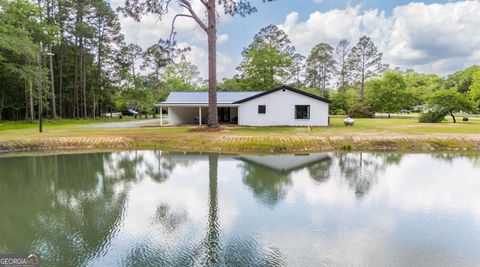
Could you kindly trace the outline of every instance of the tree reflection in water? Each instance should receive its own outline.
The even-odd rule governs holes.
[[[476,154],[467,154],[447,153],[438,153],[430,155],[433,156],[431,157],[437,160],[441,160],[450,164],[453,164],[455,160],[459,160],[464,159],[469,161],[472,165],[476,167],[480,167],[480,155]]]
[[[241,165],[243,181],[252,191],[254,197],[267,207],[273,208],[285,198],[292,185],[292,174],[306,169],[310,178],[319,183],[323,183],[329,180],[332,176],[341,177],[347,181],[349,187],[353,190],[356,197],[360,199],[364,197],[377,182],[378,178],[385,170],[388,165],[399,165],[402,157],[401,154],[367,154],[361,153],[335,154],[333,157],[328,154],[295,155],[267,156],[243,156],[239,158],[243,161]],[[338,170],[335,166],[339,166]]]
[[[304,170],[307,170],[311,178],[316,181],[321,183],[329,179],[332,162],[332,158],[327,154],[297,155],[261,156],[244,156],[239,158],[243,161],[241,165],[243,181],[252,191],[255,198],[261,203],[266,206],[272,208],[284,199],[292,185],[291,177],[293,173]]]
[[[279,171],[253,162],[250,162],[242,164],[242,173],[243,181],[252,191],[254,196],[264,205],[272,208],[279,202],[284,199],[288,191],[292,184],[289,172]]]
[[[126,195],[126,191],[114,191],[115,182],[105,177],[104,166],[104,161],[108,154],[84,154],[80,155],[59,155],[40,157],[2,159],[0,162],[2,171],[2,187],[0,195],[7,200],[0,203],[15,203],[15,206],[1,207],[2,211],[10,213],[6,218],[15,218],[14,223],[20,222],[27,224],[18,226],[6,225],[0,227],[0,231],[8,231],[0,234],[1,241],[11,245],[4,247],[9,251],[35,251],[42,254],[42,263],[48,266],[76,266],[84,264],[85,260],[99,252],[107,244],[114,233],[122,217]],[[12,190],[11,185],[19,185],[18,190]],[[23,164],[23,168],[11,168],[19,164]],[[18,216],[24,217],[19,221]],[[28,245],[21,248],[21,244]]]
[[[119,153],[105,153],[2,158],[0,162],[2,177],[0,184],[0,208],[4,219],[0,220],[0,252],[36,251],[42,255],[42,263],[48,266],[82,266],[108,246],[122,221],[125,210],[125,205],[131,182],[148,175],[158,181],[165,181],[173,168],[173,163],[158,158],[162,154],[155,154],[162,168],[155,168],[141,155],[136,152],[123,152]],[[140,173],[144,163],[147,165],[145,173]]]
[[[343,153],[336,155],[342,176],[346,179],[349,185],[354,191],[357,198],[361,199],[368,193],[377,182],[379,175],[385,172],[387,166],[400,164],[402,156],[401,154],[376,154],[354,153]]]
[[[149,161],[146,162],[147,168],[146,173],[149,177],[158,182],[164,182],[172,173],[172,172],[176,165],[175,161],[170,157],[166,156],[162,156],[165,155],[160,151],[153,151],[154,154],[156,159],[156,166]],[[189,164],[189,162],[186,163]]]
[[[311,178],[317,182],[321,183],[325,182],[330,178],[331,172],[332,162],[332,158],[329,156],[327,157],[311,164],[306,167]]]
[[[180,246],[182,247],[159,247],[155,250],[141,251],[137,249],[131,252],[126,261],[128,265],[143,266],[259,266],[280,266],[282,262],[283,257],[278,248],[270,247],[264,248],[259,242],[252,238],[229,238],[224,235],[219,219],[220,212],[219,207],[218,179],[219,155],[211,153],[208,157],[208,216],[204,236],[196,243]],[[187,210],[185,213],[174,211],[166,204],[162,204],[157,209],[155,222],[161,224],[163,228],[167,230],[169,235],[180,229],[182,224],[187,224],[188,216]]]
[[[208,155],[209,165],[209,204],[208,202],[209,212],[208,221],[207,234],[203,242],[205,247],[207,248],[206,258],[204,259],[202,263],[207,266],[218,264],[220,256],[221,250],[219,242],[220,234],[220,226],[218,222],[218,159],[218,155],[214,154]]]
[[[202,265],[207,266],[280,266],[283,256],[277,248],[265,248],[253,238],[240,239],[236,238],[226,240],[223,246],[220,241],[221,237],[221,226],[218,221],[219,206],[218,201],[218,155],[209,155],[209,214],[207,234],[202,244],[206,247],[206,257],[202,261]]]
[[[5,219],[0,220],[0,251],[39,251],[46,266],[78,266],[88,265],[104,255],[125,222],[127,201],[133,186],[143,181],[143,186],[167,182],[170,176],[178,170],[182,175],[197,174],[188,166],[194,162],[205,162],[206,156],[179,155],[155,151],[129,152],[0,159],[2,178],[0,182],[0,208]],[[178,208],[168,199],[156,202],[147,219],[151,227],[144,232],[155,237],[165,234],[165,240],[169,241],[168,237],[190,238],[192,234],[187,231],[202,232],[198,239],[183,240],[159,245],[152,239],[142,239],[134,242],[122,258],[122,263],[131,266],[188,266],[192,265],[213,266],[278,266],[284,264],[284,256],[278,248],[263,244],[253,233],[231,236],[222,229],[221,194],[219,179],[219,167],[222,172],[222,156],[211,154],[208,158],[208,192],[203,192],[208,211],[203,232],[191,220],[191,210]],[[316,182],[302,184],[312,187],[343,180],[359,199],[364,197],[372,188],[388,166],[401,163],[401,154],[372,154],[354,153],[350,154],[317,154],[298,156],[288,155],[271,160],[267,157],[243,157],[236,171],[240,171],[242,181],[260,204],[273,209],[284,199],[293,185],[292,177]],[[275,166],[275,160],[283,164]]]

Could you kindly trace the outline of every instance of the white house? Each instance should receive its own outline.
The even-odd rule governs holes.
[[[329,106],[329,100],[286,86],[282,86],[268,91],[242,92],[217,92],[218,117],[220,123],[231,124],[235,124],[247,126],[328,126],[329,120],[328,116]],[[160,110],[168,109],[168,119],[169,125],[195,124],[201,125],[207,122],[208,114],[208,92],[181,92],[175,91],[170,93],[166,101],[155,104]],[[163,125],[163,118],[160,123]]]

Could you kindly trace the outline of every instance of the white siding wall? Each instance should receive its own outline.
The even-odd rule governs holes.
[[[287,90],[280,90],[261,97],[253,99],[241,104],[238,110],[239,116],[239,125],[252,126],[328,126],[328,103],[321,101]],[[295,105],[310,105],[310,120],[295,120]],[[258,114],[258,105],[266,105],[266,114]]]

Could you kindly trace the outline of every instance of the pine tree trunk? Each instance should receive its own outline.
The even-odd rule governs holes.
[[[2,96],[0,102],[0,121],[2,121],[2,116],[4,105],[5,92],[6,91],[2,90]]]
[[[49,74],[50,78],[51,100],[51,105],[52,119],[56,119],[57,115],[56,110],[55,87],[54,78],[53,61],[52,46],[52,41],[49,41],[47,46],[49,59]],[[47,0],[45,1],[46,5],[46,17],[48,27],[53,25],[53,13],[54,7],[53,0]]]
[[[63,32],[61,38],[62,38],[60,50],[60,56],[59,75],[59,105],[60,117],[62,117],[64,116],[63,97],[63,74],[64,54],[64,49]]]
[[[219,126],[218,120],[217,101],[217,89],[216,56],[216,43],[217,39],[216,32],[216,0],[208,0],[208,8],[207,6],[208,20],[207,32],[208,38],[208,54],[209,82],[208,80],[209,88],[209,106],[208,123],[208,127],[215,128]]]
[[[51,44],[48,44],[49,56],[49,67],[50,77],[51,89],[51,93],[52,99],[51,97],[52,111],[52,118],[55,119],[57,118],[56,104],[55,89],[54,77],[53,62],[52,48]]]
[[[78,47],[77,45],[78,39],[76,36],[75,41],[75,63],[74,86],[74,91],[73,110],[73,116],[74,118],[78,118],[79,117],[79,113],[78,86],[78,70],[79,72],[78,63]]]
[[[65,27],[64,23],[62,19],[61,18],[59,22],[60,30],[60,49],[59,70],[59,116],[62,118],[65,114],[63,102],[63,71],[65,43],[64,42],[64,35]],[[58,3],[58,13],[57,13],[60,18],[64,16],[64,10],[62,5],[63,3],[64,2],[60,1]]]
[[[363,104],[364,100],[364,96],[365,82],[365,75],[363,70],[362,69],[361,85],[360,98],[360,100]]]
[[[29,107],[30,115],[30,119],[32,122],[35,118],[34,109],[33,90],[33,85],[31,80],[29,78],[28,82],[29,92],[29,103],[30,109]]]
[[[93,94],[93,107],[92,112],[93,118],[95,121],[96,117],[96,97],[94,92]]]
[[[103,90],[101,75],[102,71],[102,56],[103,50],[102,52],[103,35],[102,22],[103,21],[99,20],[98,25],[98,29],[99,33],[98,38],[98,45],[97,66],[97,83],[96,85],[97,89]],[[95,120],[96,114],[96,107],[97,103],[96,97],[95,88],[94,86],[92,90],[93,98],[93,116]]]
[[[25,80],[25,91],[24,89],[25,97],[24,101],[25,107],[25,121],[28,121],[29,119],[29,102],[28,98],[29,98],[28,82],[29,81]]]
[[[86,63],[84,52],[82,48],[83,62],[82,73],[83,77],[82,78],[83,82],[82,84],[83,100],[83,114],[84,118],[87,118],[88,114],[87,113],[87,103],[86,84]]]
[[[84,57],[83,51],[83,47],[82,45],[83,39],[81,36],[80,41],[80,48],[79,46],[80,52],[79,73],[79,103],[80,117],[84,117],[83,106],[83,98],[82,100],[83,94],[83,55]]]

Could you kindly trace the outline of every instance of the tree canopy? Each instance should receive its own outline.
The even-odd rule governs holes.
[[[372,106],[377,112],[384,112],[389,114],[398,112],[409,107],[412,100],[412,96],[407,90],[407,84],[404,78],[399,72],[390,71],[384,74],[382,78],[371,80],[367,83],[366,98],[366,102]]]
[[[428,104],[438,109],[445,110],[452,118],[454,123],[456,123],[456,118],[454,113],[459,112],[473,112],[477,110],[472,102],[466,95],[462,94],[454,89],[445,89],[443,90],[439,90],[431,95],[428,101]]]
[[[287,82],[291,77],[293,62],[296,56],[295,49],[291,44],[290,40],[284,31],[280,30],[277,26],[270,25],[260,30],[255,36],[252,43],[246,48],[242,52],[243,59],[237,69],[241,82],[243,90],[267,90]]]
[[[307,76],[307,81],[312,85],[320,89],[322,96],[325,96],[325,92],[327,88],[329,81],[336,72],[336,62],[334,58],[334,48],[328,44],[322,43],[315,46],[312,50],[307,60],[306,68]]]
[[[370,78],[377,76],[381,72],[383,68],[382,59],[383,54],[377,51],[378,49],[370,38],[366,36],[362,36],[356,45],[352,48],[348,58],[348,62],[350,70],[359,82],[361,87],[360,88],[360,100],[363,101],[364,99],[365,86],[365,82]]]

